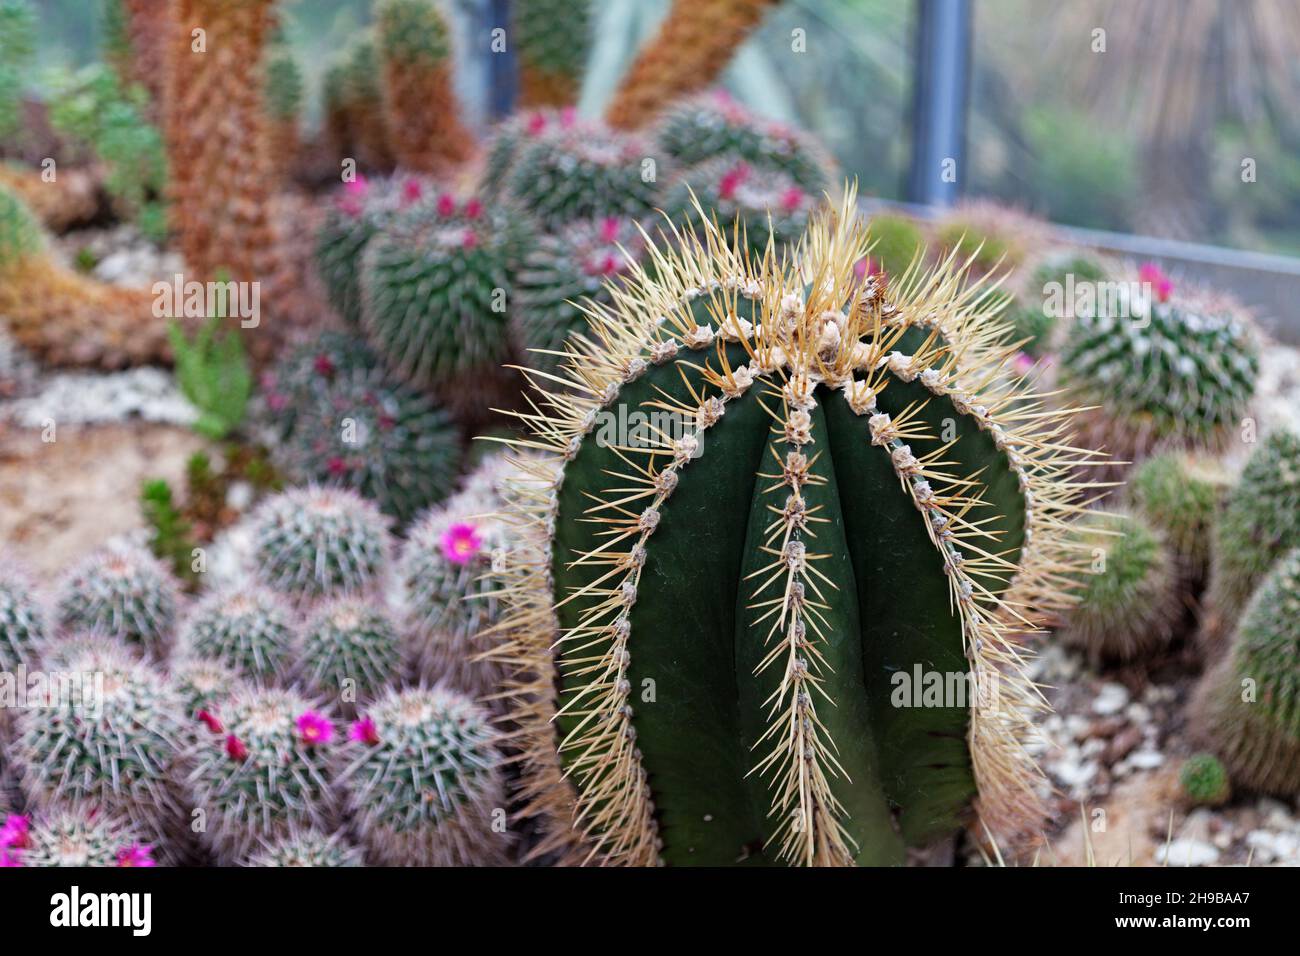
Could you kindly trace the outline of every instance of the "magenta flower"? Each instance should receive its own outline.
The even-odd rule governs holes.
[[[462,236],[461,245],[463,249],[473,249],[477,247],[479,242],[477,232],[473,229],[466,229]]]
[[[463,210],[464,215],[471,220],[476,220],[483,214],[483,203],[477,198],[471,198],[466,203]]]
[[[561,112],[561,124],[564,129],[569,129],[576,125],[577,117],[577,110],[572,106],[565,106]]]
[[[0,850],[0,868],[15,868],[23,865],[17,853],[11,853],[6,850]]]
[[[327,463],[327,469],[330,475],[337,477],[343,475],[348,469],[346,460],[340,457],[335,456],[330,458]]]
[[[780,202],[781,207],[787,214],[795,211],[804,201],[804,194],[803,190],[796,186],[792,186],[782,194]]]
[[[225,742],[225,749],[228,756],[235,760],[241,761],[247,758],[248,754],[248,750],[246,746],[239,738],[234,735],[228,735]]]
[[[1157,264],[1148,261],[1140,266],[1138,272],[1140,281],[1152,286],[1158,301],[1167,302],[1172,292],[1173,285],[1170,279]]]
[[[368,182],[364,175],[358,174],[354,179],[344,184],[344,194],[360,197],[364,197],[368,191]]]
[[[0,848],[11,847],[15,849],[20,849],[27,846],[30,826],[29,818],[23,815],[12,814],[5,818],[3,825],[0,825]]]
[[[317,374],[328,377],[333,375],[337,370],[335,364],[329,355],[322,353],[313,359],[313,368]]]
[[[219,719],[210,712],[204,710],[197,713],[197,719],[203,723],[209,731],[215,734],[219,734],[223,732],[224,728]]]
[[[545,131],[547,124],[547,119],[545,115],[540,112],[535,112],[529,116],[527,124],[527,134],[534,137],[538,136]]]
[[[129,846],[118,851],[117,856],[117,866],[121,868],[150,868],[157,865],[152,856],[152,846],[145,844],[134,843]]]
[[[327,744],[333,739],[334,729],[332,722],[325,716],[315,711],[307,711],[297,719],[297,728],[302,741],[308,745]]]
[[[457,523],[448,528],[441,537],[441,550],[446,559],[457,564],[466,564],[478,554],[482,547],[482,539],[474,525],[466,523]]]
[[[376,726],[371,718],[366,717],[354,722],[351,726],[349,736],[351,740],[372,746],[377,745],[380,741]]]
[[[1035,359],[1021,350],[1016,356],[1013,361],[1015,371],[1020,375],[1026,374],[1035,366]]]
[[[403,205],[409,204],[419,200],[422,196],[423,188],[421,183],[418,179],[410,178],[403,183],[402,192]]]
[[[603,243],[615,243],[618,239],[620,228],[620,220],[615,217],[609,217],[602,220],[600,231],[600,238]]]
[[[439,215],[444,217],[453,215],[456,210],[456,205],[454,197],[449,193],[444,192],[437,197],[436,208]]]
[[[749,177],[749,167],[744,163],[740,163],[724,174],[719,181],[719,196],[724,200],[733,200],[739,187]]]

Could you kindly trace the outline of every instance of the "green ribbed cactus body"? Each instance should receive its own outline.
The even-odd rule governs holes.
[[[507,325],[513,263],[522,241],[518,224],[472,200],[459,204],[445,196],[407,211],[370,241],[361,268],[362,325],[370,342],[390,368],[416,387],[451,391],[472,386],[475,379],[494,371],[507,353]]]
[[[71,567],[61,579],[56,599],[58,620],[61,627],[72,630],[91,631],[118,637],[145,650],[159,659],[165,657],[171,641],[179,597],[177,584],[165,566],[143,548],[114,545],[93,553]]]
[[[512,35],[519,60],[521,75],[521,99],[525,105],[563,105],[576,99],[590,46],[590,0],[526,0],[511,7]]]
[[[37,598],[33,584],[26,572],[0,559],[0,672],[13,672],[21,665],[34,667],[42,645],[47,641],[51,633],[46,611]],[[0,727],[8,716],[0,710]]]
[[[258,683],[274,683],[286,677],[295,661],[298,648],[298,625],[289,606],[275,593],[266,588],[242,586],[231,591],[215,593],[204,598],[185,619],[180,632],[180,652],[182,656],[214,660],[231,667],[246,678]]]
[[[868,234],[872,242],[871,260],[888,277],[901,277],[913,261],[924,255],[925,245],[924,235],[915,221],[901,216],[877,215],[872,217],[868,225]]]
[[[856,271],[869,242],[850,193],[839,210],[822,209],[810,224],[794,263],[749,263],[709,226],[653,258],[656,268],[600,317],[601,348],[571,357],[572,382],[539,399],[526,449],[541,456],[509,480],[513,517],[532,534],[510,552],[500,657],[535,675],[514,716],[525,733],[530,795],[553,814],[548,846],[565,847],[581,862],[685,865],[902,863],[907,849],[945,838],[961,826],[978,791],[981,817],[993,832],[1009,832],[1038,815],[1035,768],[1023,745],[1033,698],[1011,643],[1021,609],[1065,602],[1048,580],[1067,572],[1063,470],[1079,460],[1068,445],[1038,439],[1040,403],[1005,371],[1014,354],[987,298],[963,296],[964,273],[949,266],[889,292]],[[570,386],[590,398],[559,399]]]
[[[399,678],[403,661],[401,636],[397,626],[386,611],[369,600],[344,597],[328,601],[314,611],[304,629],[305,637],[298,669],[299,681],[312,693],[338,704],[338,710],[352,713],[358,701],[372,699]]]
[[[281,122],[296,123],[301,112],[304,92],[302,72],[287,41],[273,44],[267,55],[265,70],[265,90],[267,111],[270,117]]]
[[[130,865],[132,848],[141,846],[140,838],[130,823],[122,818],[83,807],[54,808],[37,815],[28,831],[25,845],[14,853],[18,864],[25,867],[50,868],[77,867],[107,868]]]
[[[1197,578],[1204,573],[1210,558],[1211,533],[1218,513],[1231,487],[1231,480],[1227,471],[1216,459],[1186,453],[1166,452],[1150,457],[1134,471],[1126,490],[1131,504],[1165,535],[1172,550],[1182,563],[1184,572]]]
[[[668,110],[658,128],[658,140],[667,154],[680,166],[689,166],[723,157],[733,157],[761,167],[779,170],[790,176],[806,191],[819,195],[828,186],[830,164],[823,151],[809,137],[790,128],[754,117],[738,104],[724,96],[714,95],[690,99]]]
[[[242,865],[250,867],[275,868],[335,868],[358,867],[364,865],[361,851],[350,845],[342,834],[325,835],[313,830],[303,830],[272,842],[246,859]]]
[[[697,200],[707,217],[715,217],[724,232],[730,235],[737,224],[749,253],[761,259],[771,241],[774,245],[774,254],[779,258],[790,244],[802,236],[811,213],[818,203],[818,197],[806,191],[786,172],[753,166],[746,162],[724,157],[690,169],[668,192],[664,205],[666,213],[680,226],[689,227],[699,222],[699,212],[694,205]]]
[[[1203,737],[1224,762],[1233,781],[1249,789],[1291,798],[1300,793],[1300,547],[1279,560],[1248,604],[1228,652],[1204,677],[1191,709]]]

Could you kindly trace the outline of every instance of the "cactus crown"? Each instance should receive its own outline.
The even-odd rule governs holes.
[[[592,348],[570,346],[568,389],[544,393],[521,418],[534,434],[522,446],[545,453],[513,480],[511,510],[534,534],[511,552],[499,659],[518,668],[524,688],[516,718],[527,728],[534,802],[556,814],[555,843],[588,861],[725,863],[766,854],[789,863],[898,862],[904,841],[922,843],[946,833],[978,787],[983,818],[994,832],[1008,832],[1037,813],[1034,763],[1022,746],[1035,698],[1009,632],[1033,625],[1026,606],[1064,603],[1052,581],[1076,563],[1062,529],[1077,490],[1065,474],[1089,455],[1069,449],[1063,417],[1046,411],[1006,369],[1013,356],[985,292],[953,261],[884,293],[854,271],[868,244],[850,189],[841,208],[819,211],[792,260],[755,262],[732,250],[716,227],[678,237],[675,250],[656,249],[612,307],[590,306]],[[890,675],[923,662],[999,690],[997,707],[962,706],[921,714],[888,705]],[[670,413],[635,437],[607,431],[633,411]],[[660,702],[633,707],[633,689],[644,699],[649,681]],[[959,439],[940,441],[944,418],[959,424]],[[562,683],[558,712],[549,688]],[[708,747],[684,742],[703,734]]]
[[[209,595],[193,610],[182,626],[180,639],[182,655],[212,659],[228,665],[249,679],[270,681],[287,673],[293,660],[298,634],[292,612],[282,599],[268,589],[241,585],[237,590]]]
[[[234,669],[218,661],[201,658],[192,658],[179,661],[171,672],[172,681],[181,699],[186,717],[194,718],[201,712],[216,714],[222,705],[240,686],[240,678]]]
[[[665,202],[665,208],[678,224],[689,225],[695,220],[694,205],[695,199],[715,217],[725,232],[735,232],[760,259],[771,241],[780,249],[801,237],[816,203],[814,196],[806,191],[787,173],[723,157],[691,169],[670,192]]]
[[[27,833],[25,843],[17,853],[18,864],[28,867],[113,867],[133,865],[137,856],[148,856],[148,848],[141,845],[131,825],[124,820],[102,812],[94,812],[82,806],[53,808],[37,816]]]
[[[314,830],[295,830],[287,836],[269,843],[246,860],[245,865],[250,867],[301,868],[317,867],[326,868],[363,866],[361,850],[349,845],[341,833],[326,835]]]
[[[61,626],[73,630],[96,631],[119,637],[157,653],[162,651],[170,638],[179,599],[176,583],[164,565],[144,549],[133,546],[110,546],[88,556],[70,569],[61,582],[57,599],[57,614]]]
[[[376,19],[379,41],[385,59],[404,64],[429,66],[443,63],[450,56],[450,42],[446,23],[435,5],[427,0],[383,0],[376,13]]]
[[[1148,459],[1135,470],[1126,489],[1132,504],[1165,533],[1176,553],[1199,564],[1208,558],[1210,529],[1229,485],[1228,472],[1214,459],[1178,452],[1164,452]]]
[[[368,600],[344,597],[326,602],[315,611],[306,626],[300,674],[305,684],[318,693],[335,697],[345,690],[345,681],[354,681],[356,691],[364,698],[371,698],[397,677],[402,661],[399,632],[388,614]]]

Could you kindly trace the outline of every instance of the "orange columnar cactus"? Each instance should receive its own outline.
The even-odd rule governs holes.
[[[59,170],[54,181],[48,182],[43,179],[40,170],[0,161],[0,188],[5,188],[19,196],[47,228],[60,233],[75,225],[83,224],[93,219],[100,210],[101,204],[102,173],[98,168]]]
[[[764,15],[779,0],[675,0],[656,37],[640,53],[618,89],[607,111],[607,121],[616,128],[633,129],[644,125],[675,99],[711,86],[729,61],[734,51],[761,22]]]
[[[167,46],[167,30],[171,21],[163,8],[167,5],[153,0],[122,0],[125,33],[130,45],[130,61],[127,72],[131,80],[141,84],[147,89],[154,104],[160,104],[165,91],[165,73],[164,62]]]
[[[386,123],[398,164],[416,172],[441,173],[467,160],[474,150],[474,138],[462,122],[451,79],[451,43],[446,21],[429,0],[385,0],[377,14],[379,50],[384,85],[383,98]]]

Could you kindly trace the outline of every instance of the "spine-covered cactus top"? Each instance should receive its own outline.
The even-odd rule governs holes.
[[[527,749],[526,810],[551,822],[539,852],[568,851],[576,862],[689,865],[902,863],[906,845],[925,845],[956,830],[973,804],[993,834],[1011,834],[1038,818],[1037,767],[1023,745],[1038,698],[1013,635],[1036,627],[1032,609],[1066,604],[1055,584],[1077,564],[1067,530],[1079,490],[1068,473],[1090,455],[1070,448],[1066,414],[1047,411],[1007,369],[1014,355],[987,293],[950,264],[884,291],[854,270],[869,244],[850,191],[842,207],[818,212],[793,263],[753,263],[732,251],[716,228],[684,236],[673,250],[657,249],[611,308],[597,308],[592,335],[601,348],[571,357],[573,382],[535,399],[521,446],[537,454],[510,479],[510,513],[523,534],[509,559],[499,659],[514,667],[518,720]],[[939,706],[908,706],[935,677],[967,688]]]

